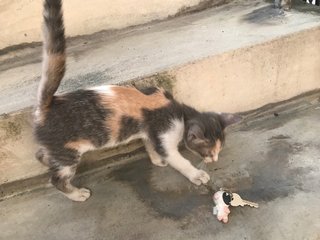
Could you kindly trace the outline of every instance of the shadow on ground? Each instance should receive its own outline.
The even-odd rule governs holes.
[[[293,109],[286,107],[274,115],[272,111],[260,113],[260,117],[246,120],[234,130],[228,131],[227,141],[218,163],[205,165],[185,151],[184,156],[191,158],[194,165],[207,171],[211,176],[210,186],[214,189],[224,187],[240,193],[246,199],[255,201],[260,204],[259,210],[246,207],[232,208],[228,225],[218,222],[212,214],[213,205],[210,192],[206,188],[194,186],[185,178],[169,167],[162,168],[156,167],[145,157],[121,166],[100,169],[94,173],[84,175],[75,180],[76,184],[89,187],[93,193],[90,199],[83,203],[71,202],[52,188],[34,192],[0,202],[0,239],[137,239],[141,240],[154,239],[231,239],[282,239],[319,239],[320,209],[318,205],[320,194],[319,178],[320,174],[320,141],[319,137],[320,131],[319,119],[320,115],[320,104],[318,100]]]

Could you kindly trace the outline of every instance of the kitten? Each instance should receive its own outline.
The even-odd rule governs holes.
[[[229,114],[201,113],[190,107],[175,101],[170,93],[158,88],[153,87],[139,90],[133,87],[111,86],[94,87],[86,90],[81,90],[59,95],[54,95],[64,75],[66,66],[65,41],[61,0],[44,0],[44,19],[43,68],[39,89],[34,121],[34,132],[40,148],[36,154],[37,159],[48,166],[52,172],[51,181],[54,186],[72,200],[77,201],[85,201],[90,195],[90,191],[85,188],[77,188],[70,183],[74,176],[82,154],[88,151],[104,147],[112,147],[138,138],[143,140],[152,163],[162,167],[168,164],[184,175],[193,183],[198,185],[207,183],[210,178],[206,172],[196,168],[186,159],[181,156],[178,150],[178,145],[182,140],[188,148],[203,157],[206,162],[216,161],[225,139],[224,130],[226,126],[239,120],[239,116]]]

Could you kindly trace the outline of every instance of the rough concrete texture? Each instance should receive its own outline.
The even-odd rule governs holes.
[[[34,156],[35,152],[35,144],[33,140],[32,129],[32,118],[28,113],[24,112],[23,113],[19,113],[8,116],[5,115],[0,117],[0,142],[1,146],[0,151],[0,185],[5,183],[14,181],[32,176],[36,176],[40,173],[46,172],[46,168],[45,168],[39,164],[35,164],[35,160]]]
[[[133,0],[129,1],[123,0],[112,1],[100,0],[91,0],[90,2],[73,0],[63,1],[66,23],[66,27],[69,29],[68,36],[86,35],[105,30],[119,29],[145,23],[152,21],[165,19],[165,18],[193,10],[201,9],[222,4],[227,0],[155,0],[151,1],[145,0]],[[40,42],[41,40],[42,1],[31,0],[27,1],[13,0],[4,0],[0,2],[1,16],[0,20],[2,31],[2,36],[0,40],[0,49],[24,43]]]
[[[225,187],[238,192],[245,198],[258,202],[260,206],[258,210],[247,207],[231,208],[230,220],[228,224],[219,223],[212,214],[212,201],[210,193],[203,187],[196,187],[170,167],[162,168],[153,166],[148,159],[144,157],[126,164],[102,169],[94,173],[84,175],[76,179],[76,184],[91,188],[94,194],[87,202],[81,203],[72,202],[53,189],[44,189],[0,202],[0,239],[138,239],[142,240],[157,239],[208,239],[287,240],[318,240],[320,236],[320,209],[319,205],[320,191],[319,179],[320,175],[320,127],[319,123],[320,111],[320,96],[312,100],[308,98],[302,101],[294,101],[265,110],[250,113],[243,123],[228,130],[227,141],[218,163],[206,165],[196,159],[192,159],[194,164],[209,172],[212,178],[211,186],[215,189]],[[184,153],[187,157],[194,158],[188,153]]]
[[[285,14],[277,12],[271,5],[260,0],[254,1],[236,1],[220,7],[158,23],[150,24],[135,28],[112,33],[106,32],[85,37],[73,39],[68,45],[68,70],[60,91],[69,91],[77,88],[102,84],[123,82],[134,79],[169,70],[191,62],[188,82],[193,81],[201,82],[191,66],[207,70],[207,66],[197,60],[216,55],[229,51],[257,44],[309,29],[307,35],[297,48],[302,56],[307,56],[311,50],[304,52],[307,48],[303,48],[304,44],[308,44],[313,50],[308,59],[300,59],[300,63],[307,68],[304,75],[299,78],[295,76],[295,92],[290,91],[293,96],[307,90],[298,86],[303,84],[303,79],[306,74],[310,74],[312,85],[308,85],[309,90],[319,86],[313,79],[319,73],[313,69],[318,69],[320,59],[314,56],[319,50],[319,34],[320,18],[318,14],[308,13],[294,10]],[[35,101],[36,89],[40,78],[41,66],[41,46],[33,46],[14,51],[0,56],[0,113],[6,113],[18,110],[33,105]],[[241,59],[234,58],[236,63],[227,58],[221,57],[222,64],[216,67],[217,73],[207,72],[206,81],[216,74],[221,77],[221,81],[231,78],[243,82],[243,86],[257,86],[260,80],[259,76],[270,74],[271,83],[265,87],[275,88],[277,72],[280,71],[281,80],[287,76],[286,72],[281,74],[282,69],[288,69],[286,58],[282,66],[280,59],[287,50],[286,43],[293,49],[289,42],[300,38],[293,35],[288,41],[284,40],[275,41],[267,48],[258,48],[267,51],[273,49],[267,56],[271,56],[263,58],[263,52],[258,54],[247,54],[246,62],[242,63],[240,71],[246,73],[263,64],[267,72],[259,72],[258,68],[256,74],[242,74],[238,77],[254,77],[249,79],[239,79],[235,76],[224,76],[224,63],[231,64],[237,64]],[[229,99],[243,97],[238,91],[238,95],[231,95],[225,94],[218,102],[226,102],[232,107],[233,101],[229,104]],[[289,95],[281,96],[286,90],[280,83],[277,100],[285,100]],[[282,67],[275,70],[267,68],[271,61],[276,61]],[[271,102],[274,96],[267,95],[260,103],[265,104]],[[238,56],[236,51],[224,56]],[[217,103],[216,99],[210,97],[210,102]],[[241,51],[252,51],[254,46]],[[242,106],[238,106],[238,111],[243,111]],[[285,49],[278,54],[279,47]],[[205,91],[202,86],[198,91]],[[262,64],[253,65],[257,61]],[[72,30],[67,28],[66,33]],[[296,57],[297,53],[290,56]],[[231,70],[227,73],[234,74]],[[253,105],[251,109],[258,107]],[[218,80],[217,85],[221,84]],[[259,96],[260,92],[255,95]]]
[[[319,69],[320,59],[320,27],[294,35],[289,36],[252,47],[240,49],[198,61],[197,64],[188,64],[170,71],[169,74],[175,76],[175,80],[174,95],[180,100],[187,104],[192,105],[202,110],[209,110],[213,109],[220,112],[227,111],[231,112],[244,111],[255,109],[267,103],[281,101],[314,89],[320,89],[320,73]],[[195,82],[195,76],[199,79]]]

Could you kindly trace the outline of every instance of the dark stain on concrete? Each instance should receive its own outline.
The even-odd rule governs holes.
[[[207,195],[203,195],[194,188],[192,189],[184,189],[178,192],[172,191],[161,191],[157,190],[152,186],[151,179],[151,171],[158,171],[157,167],[152,166],[149,159],[146,158],[126,165],[119,169],[114,171],[111,175],[117,180],[129,184],[138,195],[141,200],[142,201],[157,212],[160,216],[167,217],[174,219],[180,219],[186,216],[194,209],[204,205],[208,206],[212,205],[211,197]],[[173,181],[172,184],[176,184]]]
[[[299,111],[294,112],[290,112],[288,113],[282,112],[278,117],[274,117],[271,113],[255,120],[250,121],[246,122],[243,123],[243,127],[242,125],[239,130],[242,131],[250,131],[254,130],[263,131],[267,131],[279,128],[296,119],[302,116],[300,115],[307,111],[307,109],[305,109],[298,112]]]
[[[272,138],[267,139],[270,141],[274,140],[278,140],[289,139],[290,137],[286,135],[280,134],[281,135],[277,135],[270,137]]]
[[[268,25],[274,25],[281,24],[281,22],[284,18],[285,17],[283,11],[279,9],[274,8],[271,4],[270,6],[266,6],[256,9],[249,13],[243,16],[242,20],[245,21],[255,24]]]
[[[175,15],[171,16],[172,17],[184,16],[185,15],[194,13],[202,11],[209,8],[216,7],[227,4],[232,1],[230,0],[202,0],[195,6],[189,7],[191,6],[186,7],[182,7]]]
[[[30,48],[34,48],[42,46],[40,42],[33,42],[31,43],[24,43],[16,45],[9,46],[2,49],[0,49],[0,56],[10,53],[14,51],[23,50],[21,49]]]
[[[247,168],[253,183],[250,188],[240,190],[239,193],[245,198],[255,201],[271,201],[277,198],[283,198],[293,194],[296,189],[302,189],[303,176],[312,170],[311,169],[305,168],[291,168],[289,160],[292,155],[302,151],[303,147],[300,143],[291,144],[285,139],[274,139],[269,142],[269,149],[266,155],[264,156],[262,161],[252,162]]]
[[[240,131],[244,131],[261,130],[265,130],[266,131],[275,129],[281,127],[285,124],[283,120],[284,116],[280,116],[276,118],[270,118],[266,119],[263,121],[259,120],[247,122],[246,121],[240,129]],[[293,119],[288,119],[288,121],[291,121]]]

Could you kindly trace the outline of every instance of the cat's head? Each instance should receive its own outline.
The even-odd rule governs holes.
[[[235,123],[240,121],[243,118],[240,116],[235,114],[225,113],[217,114],[219,113],[203,113],[187,121],[184,136],[184,141],[187,148],[201,156],[204,160],[206,162],[218,161],[218,157],[221,150],[224,144],[225,138],[224,129],[228,126]]]

